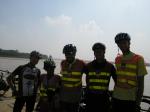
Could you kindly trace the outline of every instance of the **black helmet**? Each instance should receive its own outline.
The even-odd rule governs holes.
[[[68,44],[64,46],[63,50],[63,54],[65,54],[70,53],[68,54],[72,53],[70,54],[75,54],[77,50],[76,51],[76,46],[75,46],[71,44]]]
[[[30,58],[34,56],[39,58],[40,60],[42,58],[40,53],[36,51],[32,51],[30,54]]]
[[[131,39],[130,38],[130,37],[128,33],[118,33],[115,38],[115,43],[117,44],[122,40],[127,40],[129,43]]]
[[[96,43],[92,46],[92,50],[95,51],[97,49],[101,49],[105,51],[106,48],[104,44],[102,43]]]
[[[49,58],[47,58],[44,62],[44,69],[48,70],[46,69],[50,68],[55,68],[56,66],[56,65],[52,57],[53,56],[49,56]]]

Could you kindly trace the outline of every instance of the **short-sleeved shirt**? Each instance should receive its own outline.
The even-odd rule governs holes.
[[[116,80],[116,70],[113,64],[112,64],[105,59],[103,62],[99,63],[95,60],[94,60],[86,65],[85,69],[84,70],[85,74],[86,72],[86,77],[87,89],[90,85],[89,86],[90,82],[89,84],[90,77],[89,76],[89,72],[93,72],[97,73],[95,72],[100,73],[105,72],[109,74],[110,74],[110,75],[106,77],[97,75],[94,75],[94,79],[97,78],[95,79],[102,80],[100,79],[105,80],[109,81],[108,82],[108,83],[102,84],[104,83],[99,83],[98,86],[104,86],[104,85],[106,86],[105,84],[107,84],[107,88],[108,87],[109,87],[110,78],[112,77],[114,80],[115,82]],[[93,92],[96,94],[98,94],[98,92]],[[92,93],[90,90],[88,92]],[[101,91],[99,90],[99,92],[103,92]],[[104,90],[107,91],[107,90],[108,89]]]
[[[18,81],[18,95],[21,96],[31,96],[36,95],[37,90],[38,88],[40,77],[40,70],[34,66],[30,66],[32,65],[29,63],[28,64],[22,65],[16,68],[12,73],[12,74],[14,77],[18,75],[19,80]]]
[[[113,97],[121,100],[128,100],[131,101],[129,100],[134,101],[136,100],[136,97],[137,87],[136,87],[129,89],[120,88],[115,86],[114,90]],[[138,58],[137,67],[138,67],[137,72],[137,78],[140,77],[142,77],[146,75],[147,73],[146,67],[144,61],[144,59],[141,55],[139,59]],[[129,54],[122,57],[122,60],[127,60],[132,58],[135,54],[131,52]]]

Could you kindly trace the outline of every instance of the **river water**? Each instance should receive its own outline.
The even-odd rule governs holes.
[[[29,59],[15,58],[0,57],[0,70],[7,70],[11,72],[17,67],[20,65],[21,65],[25,64],[29,62]],[[149,97],[150,93],[150,82],[149,84],[150,80],[150,67],[147,67],[148,73],[145,77],[145,84],[144,95],[148,95]],[[61,60],[57,59],[56,61],[55,59],[56,65],[55,73],[58,74],[60,73],[60,64]],[[41,70],[41,73],[45,73],[45,71],[43,69],[43,61],[45,60],[40,60],[38,64],[37,63],[37,67]],[[113,81],[112,80],[109,88],[112,89],[114,85]],[[83,85],[85,84],[84,79],[84,75],[83,78]]]

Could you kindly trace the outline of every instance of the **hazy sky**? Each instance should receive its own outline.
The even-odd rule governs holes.
[[[42,53],[47,55],[51,54],[54,58],[64,58],[64,55],[62,53],[63,46],[66,44],[72,43],[77,46],[77,57],[83,59],[87,59],[91,60],[94,58],[93,53],[91,49],[92,45],[96,42],[101,42],[105,44],[107,48],[106,51],[106,58],[111,61],[113,61],[117,54],[117,47],[114,41],[115,35],[120,32],[126,32],[130,34],[131,38],[131,50],[142,55],[145,59],[145,61],[150,62],[150,50],[148,46],[150,43],[150,5],[150,0],[0,0],[0,48],[5,49],[16,49],[22,52],[31,52],[32,50],[36,50]]]

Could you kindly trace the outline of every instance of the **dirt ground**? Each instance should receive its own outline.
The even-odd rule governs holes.
[[[6,93],[4,96],[0,96],[0,112],[13,112],[13,108],[15,100],[15,98],[11,97],[11,90],[10,90],[7,92]],[[25,106],[22,111],[23,112],[25,112]]]

